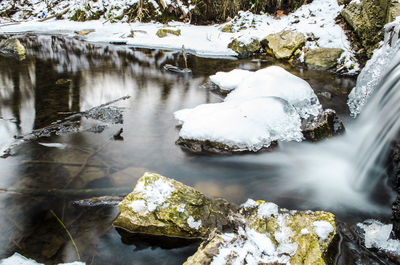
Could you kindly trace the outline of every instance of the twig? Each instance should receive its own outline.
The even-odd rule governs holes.
[[[184,59],[185,68],[188,68],[187,59],[186,51],[184,47],[184,45],[182,45],[182,51]]]
[[[80,257],[78,249],[76,244],[72,236],[67,228],[64,224],[58,217],[53,210],[50,209],[50,212],[57,220],[65,230],[70,238],[74,247],[75,247],[75,250],[77,255],[78,261],[80,261]]]

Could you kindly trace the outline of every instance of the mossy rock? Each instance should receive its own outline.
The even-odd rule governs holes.
[[[233,33],[233,28],[232,24],[226,24],[221,30],[222,32],[229,33]]]
[[[383,39],[383,27],[386,21],[386,12],[387,6],[386,2],[378,0],[363,0],[359,2],[353,1],[349,4],[343,9],[342,8],[341,14],[343,17],[352,28],[359,38],[363,47],[364,47],[367,52],[368,57],[372,56],[372,51],[376,48],[378,43]]]
[[[343,124],[337,116],[335,110],[327,109],[316,117],[310,117],[310,119],[304,120],[302,122],[302,132],[305,139],[315,142],[336,135],[343,133],[345,129]]]
[[[72,79],[68,79],[60,78],[62,79],[59,79],[56,81],[56,85],[59,86],[68,86],[72,83]]]
[[[293,31],[286,30],[288,31],[284,31],[274,34],[270,34],[260,42],[263,47],[269,54],[278,59],[288,59],[295,55],[296,51],[297,51],[303,47],[306,41],[304,34]]]
[[[333,68],[337,66],[338,65],[338,61],[340,57],[343,52],[343,50],[339,48],[315,48],[317,49],[310,50],[305,53],[305,55],[304,59],[306,64],[308,68],[315,70],[328,70]]]
[[[19,60],[24,60],[26,57],[26,50],[25,48],[18,39],[6,39],[0,41],[0,54],[9,55],[14,57],[18,59]]]
[[[207,197],[198,191],[179,182],[154,173],[146,172],[138,181],[132,193],[126,196],[122,202],[118,206],[120,213],[113,225],[117,227],[122,228],[133,233],[144,233],[152,235],[160,235],[174,237],[199,238],[206,238],[214,229],[223,230],[231,225],[228,215],[237,210],[237,207],[223,199],[212,199]]]
[[[243,264],[247,263],[243,260],[237,260],[244,257],[253,261],[251,264],[291,264],[295,265],[306,264],[321,265],[325,264],[324,258],[327,252],[328,248],[336,233],[335,216],[331,213],[320,211],[291,211],[284,209],[280,209],[277,205],[263,201],[257,201],[249,200],[245,204],[236,217],[238,226],[234,233],[224,234],[217,233],[211,234],[208,240],[201,245],[197,252],[184,263],[186,265],[203,264],[211,264],[215,258],[220,261],[225,260],[226,265],[234,263]],[[254,250],[269,244],[270,253]],[[253,245],[247,254],[239,253],[247,250],[248,244]],[[260,256],[254,255],[259,252]]]
[[[163,38],[168,36],[168,34],[173,34],[171,35],[179,36],[181,35],[181,31],[180,29],[176,30],[168,29],[159,29],[156,34],[159,38]]]
[[[232,49],[233,51],[237,53],[239,58],[247,58],[252,56],[260,51],[261,47],[261,45],[259,41],[254,39],[253,41],[247,44],[240,41],[236,39],[235,39],[230,43],[228,44],[228,48]]]

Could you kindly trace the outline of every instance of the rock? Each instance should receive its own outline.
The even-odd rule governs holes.
[[[293,31],[286,30],[288,31],[284,31],[274,34],[270,34],[260,42],[264,49],[266,49],[268,53],[278,59],[288,59],[294,55],[295,55],[296,51],[301,49],[305,45],[306,40],[303,34]]]
[[[391,1],[388,8],[387,13],[386,19],[385,23],[387,23],[391,22],[395,20],[397,16],[400,16],[400,2],[395,1]]]
[[[318,48],[306,52],[305,55],[305,62],[307,66],[311,69],[318,70],[327,70],[333,68],[337,65],[338,65],[338,60],[343,52],[343,50],[338,48]]]
[[[310,211],[291,211],[284,209],[280,209],[276,204],[259,201],[248,200],[240,211],[240,215],[235,216],[238,226],[234,233],[227,233],[223,234],[217,233],[211,234],[208,240],[203,243],[195,254],[187,259],[184,265],[199,264],[209,264],[213,262],[221,264],[253,264],[325,264],[324,257],[336,231],[335,220],[335,216],[331,213],[319,211],[314,212]]]
[[[81,36],[85,36],[93,32],[95,32],[95,30],[93,29],[83,29],[85,30],[75,31],[75,33]]]
[[[361,1],[353,1],[349,4],[343,9],[342,8],[341,14],[348,24],[352,27],[354,31],[360,39],[362,45],[365,49],[369,58],[372,54],[372,52],[380,41],[383,40],[383,34],[382,30],[386,20],[386,13],[387,5],[384,1],[376,0],[363,0]]]
[[[159,29],[156,34],[159,38],[162,38],[167,37],[168,34],[172,34],[178,36],[182,35],[181,34],[181,30],[180,29],[176,30],[168,29]]]
[[[337,116],[335,110],[327,109],[316,117],[312,117],[306,120],[302,120],[302,132],[305,138],[306,139],[312,141],[318,141],[323,139],[329,137],[340,134],[344,132],[344,126]]]
[[[392,209],[393,215],[392,220],[393,218],[393,231],[395,238],[400,239],[400,196],[399,194],[396,200],[393,204]]]
[[[20,60],[24,60],[26,57],[26,50],[25,48],[18,39],[7,39],[0,41],[0,53],[6,55],[11,55],[15,57]]]
[[[118,217],[112,225],[129,231],[133,233],[144,233],[152,235],[161,235],[173,237],[205,238],[215,229],[222,230],[226,227],[230,227],[231,223],[228,217],[232,212],[237,210],[237,207],[229,203],[223,199],[210,199],[198,191],[179,182],[154,173],[150,173],[146,172],[139,180],[134,189],[118,206],[120,213]]]
[[[337,0],[338,5],[346,5],[350,3],[352,1],[350,0]]]
[[[228,47],[237,53],[239,58],[246,58],[250,57],[256,53],[258,53],[260,51],[261,47],[261,45],[259,41],[254,39],[253,41],[247,44],[237,40],[238,39],[234,39],[231,43],[228,44]]]
[[[232,24],[226,24],[221,30],[222,32],[233,33],[233,29]]]
[[[56,85],[59,86],[68,86],[72,83],[72,79],[67,79],[61,78],[63,79],[59,79],[56,81]]]

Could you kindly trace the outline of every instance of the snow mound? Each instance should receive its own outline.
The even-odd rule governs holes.
[[[271,142],[276,141],[301,141],[303,137],[300,127],[301,123],[300,117],[294,108],[286,100],[275,97],[262,97],[241,101],[235,101],[200,105],[192,109],[186,109],[175,112],[174,116],[182,126],[179,136],[185,139],[216,142],[221,143],[230,147],[235,151],[242,151],[247,150],[256,151],[270,146]]]
[[[393,253],[398,254],[400,253],[400,240],[389,239],[392,229],[392,224],[386,225],[378,221],[374,220],[368,220],[363,223],[356,224],[357,226],[363,229],[365,233],[364,235],[365,239],[365,246],[368,248],[375,248]]]
[[[18,253],[14,253],[13,255],[5,259],[3,259],[0,261],[0,265],[44,265],[41,263],[39,263],[32,259],[27,258]],[[85,263],[76,261],[76,262],[66,263],[58,264],[61,265],[85,265]]]
[[[356,85],[350,93],[347,102],[352,116],[355,117],[361,112],[363,107],[371,95],[378,87],[386,70],[394,57],[400,51],[400,43],[398,40],[400,29],[400,16],[395,21],[386,25],[385,28],[385,39],[382,47],[374,51],[373,56],[368,61],[358,77]]]
[[[251,74],[240,83],[236,89],[227,96],[225,100],[226,102],[237,101],[243,101],[255,98],[268,96],[279,97],[289,102],[296,110],[299,113],[300,117],[306,119],[311,115],[316,116],[323,110],[316,95],[311,87],[307,82],[296,76],[277,66],[271,66],[257,71]]]
[[[221,90],[226,91],[230,91],[236,88],[240,83],[251,75],[253,74],[253,72],[246,70],[239,69],[235,69],[229,72],[217,72],[216,74],[209,77],[211,81],[212,82],[218,86]]]

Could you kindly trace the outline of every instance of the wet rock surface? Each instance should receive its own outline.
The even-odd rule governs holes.
[[[118,207],[120,214],[113,224],[115,227],[122,228],[133,233],[144,233],[154,235],[159,235],[176,237],[199,238],[206,238],[214,229],[223,230],[231,227],[231,222],[228,217],[237,207],[223,199],[210,199],[198,191],[179,182],[154,173],[146,172],[139,180],[136,185],[134,190],[120,203]]]
[[[268,53],[278,59],[288,59],[295,55],[298,50],[302,48],[305,44],[306,40],[303,34],[298,32],[290,31],[284,31],[282,32],[269,35],[260,42],[264,49],[266,49]]]
[[[312,117],[308,119],[302,119],[302,131],[305,139],[312,141],[317,141],[329,137],[343,133],[345,129],[343,124],[337,116],[335,111],[330,109],[325,110],[316,117]]]
[[[24,60],[26,56],[26,52],[25,48],[18,39],[14,39],[10,39],[1,40],[0,43],[0,54],[16,57],[19,60]]]

